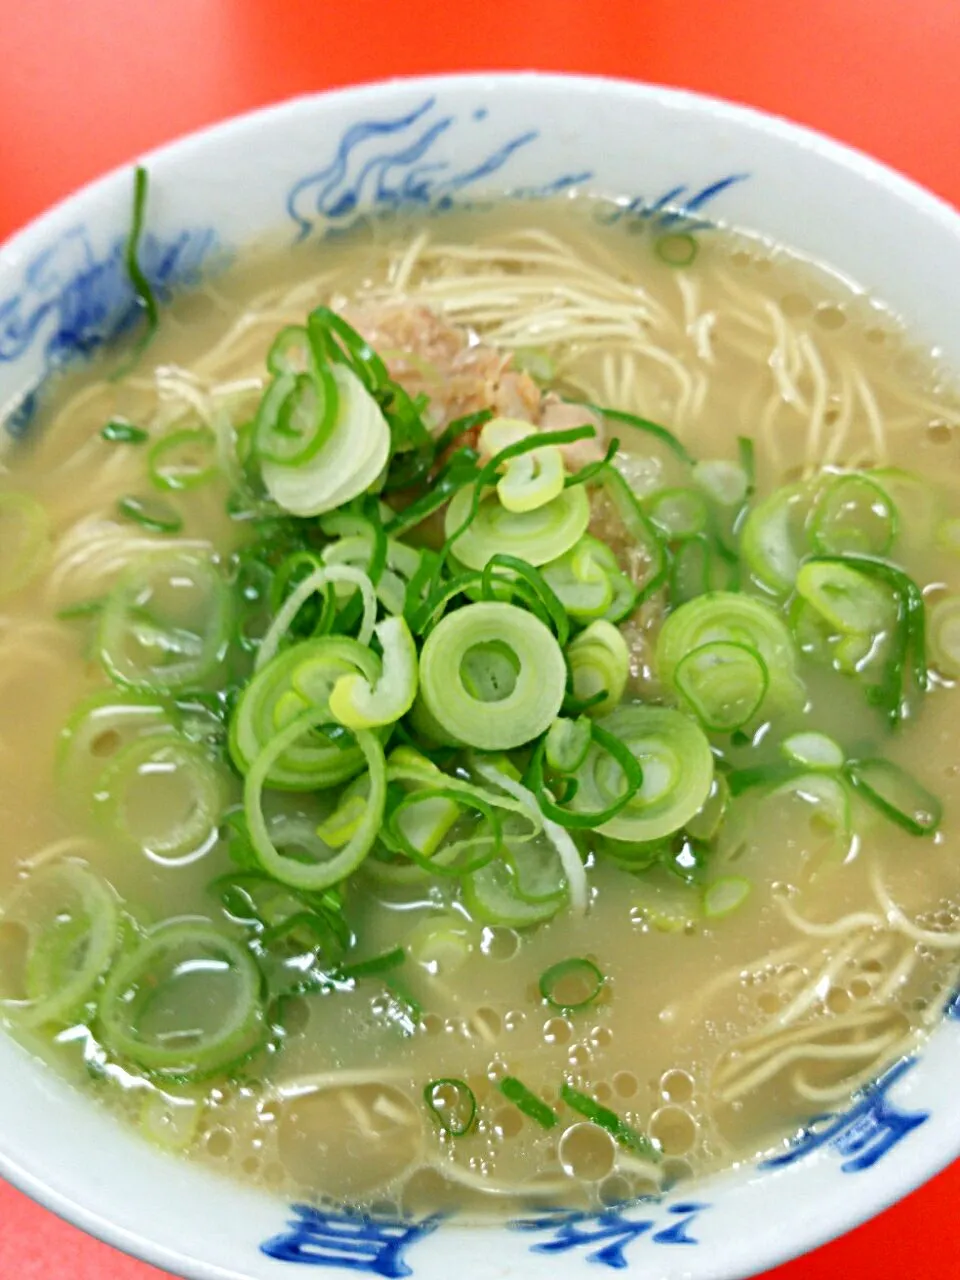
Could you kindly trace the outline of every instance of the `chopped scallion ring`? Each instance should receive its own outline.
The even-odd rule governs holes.
[[[581,1009],[593,1004],[599,996],[605,981],[603,973],[593,961],[580,957],[559,961],[544,971],[539,980],[539,988],[542,998],[552,1007],[563,1012],[569,1012]]]
[[[126,495],[117,501],[117,510],[120,515],[140,525],[149,532],[164,534],[175,534],[183,528],[183,519],[169,503],[148,496]]]
[[[218,449],[216,437],[209,427],[199,427],[176,431],[160,438],[151,448],[148,455],[148,467],[151,480],[156,487],[164,491],[180,491],[193,489],[211,481],[218,473]]]
[[[476,1120],[477,1104],[474,1092],[463,1080],[456,1078],[444,1078],[431,1081],[424,1087],[423,1094],[424,1101],[431,1116],[441,1130],[453,1137],[461,1137],[470,1132]]]
[[[261,1042],[264,1019],[260,1002],[261,975],[248,949],[206,921],[172,921],[156,928],[113,968],[103,988],[98,1007],[98,1027],[104,1043],[113,1052],[147,1070],[187,1079],[217,1072]]]
[[[678,691],[708,731],[719,733],[730,733],[748,723],[756,716],[765,699],[769,685],[769,676],[766,664],[758,651],[744,644],[719,639],[700,646],[685,655],[676,667],[674,682]]]
[[[513,605],[499,602],[469,604],[444,617],[426,639],[420,653],[420,693],[428,710],[443,729],[457,740],[484,750],[508,750],[538,738],[556,717],[563,701],[567,673],[559,645],[547,627],[532,614]],[[474,674],[465,678],[464,666],[479,651],[487,668],[496,660],[498,673],[482,696],[476,678],[480,656],[473,665]],[[484,656],[483,646],[506,645],[517,664],[513,680],[492,649]]]
[[[828,772],[837,771],[843,767],[845,754],[841,746],[833,739],[827,735],[818,731],[801,731],[786,737],[780,747],[787,759],[805,769],[824,770]]]

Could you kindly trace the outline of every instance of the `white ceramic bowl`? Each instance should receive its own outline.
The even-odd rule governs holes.
[[[228,252],[266,233],[319,237],[370,207],[449,204],[507,192],[529,199],[572,187],[622,198],[623,216],[663,220],[666,205],[755,230],[835,266],[894,306],[915,329],[960,368],[960,216],[908,181],[853,151],[785,122],[691,94],[612,81],[528,74],[491,74],[399,81],[301,99],[204,131],[146,158],[152,176],[146,266],[154,280],[175,283],[216,268]],[[424,1280],[556,1277],[597,1276],[597,1264],[670,1280],[743,1277],[800,1253],[853,1226],[912,1189],[960,1153],[956,1066],[960,1045],[960,997],[955,996],[942,1026],[919,1058],[896,1068],[847,1112],[825,1121],[773,1168],[747,1167],[620,1213],[547,1215],[497,1228],[469,1228],[449,1219],[386,1224],[300,1211],[158,1153],[114,1123],[7,1040],[0,1037],[0,1172],[57,1213],[119,1247],[192,1280],[291,1280],[311,1265]],[[109,175],[43,216],[0,249],[0,415],[15,432],[28,429],[34,388],[50,368],[124,327],[133,313],[119,249],[130,218],[130,173]]]

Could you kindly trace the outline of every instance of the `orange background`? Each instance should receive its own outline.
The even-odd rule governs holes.
[[[687,87],[746,102],[809,124],[861,147],[960,205],[960,0],[551,0],[375,0],[0,0],[0,239],[81,183],[185,131],[290,95],[389,75],[490,68],[536,68],[611,74]],[[960,1163],[867,1226],[771,1274],[778,1280],[960,1280],[960,1251],[954,1223],[960,1191]],[[161,1273],[92,1241],[0,1183],[0,1279],[5,1280],[163,1280]]]

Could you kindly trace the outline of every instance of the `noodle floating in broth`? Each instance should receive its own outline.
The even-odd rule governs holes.
[[[0,804],[10,847],[0,929],[5,1018],[12,1032],[160,1144],[292,1196],[365,1206],[457,1205],[479,1214],[536,1202],[607,1205],[771,1151],[813,1115],[837,1106],[930,1031],[960,970],[960,884],[954,852],[960,755],[952,705],[960,663],[960,410],[883,310],[787,252],[730,232],[637,238],[575,202],[372,226],[343,243],[260,257],[161,313],[137,262],[147,180],[139,171],[127,267],[149,323],[133,354],[63,378],[33,439],[8,449],[0,476]]]

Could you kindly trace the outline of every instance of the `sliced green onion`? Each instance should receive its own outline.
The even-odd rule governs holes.
[[[517,1078],[512,1076],[506,1076],[496,1085],[503,1096],[525,1115],[544,1129],[553,1129],[559,1122],[559,1118],[552,1108],[534,1093]]]
[[[61,730],[57,759],[58,780],[69,797],[89,800],[104,769],[125,749],[135,742],[147,737],[158,739],[166,735],[175,736],[178,728],[176,711],[173,705],[158,697],[109,690],[92,695],[79,704]]]
[[[253,429],[253,444],[260,462],[291,468],[300,467],[310,463],[329,441],[338,419],[340,396],[335,376],[327,365],[319,364],[310,373],[282,374],[268,390],[261,401]]]
[[[710,790],[702,806],[685,825],[685,831],[694,840],[708,842],[716,836],[725,818],[730,800],[730,789],[726,777],[721,773],[715,773]]]
[[[213,431],[206,426],[176,431],[161,438],[151,448],[148,455],[148,468],[151,480],[158,489],[168,491],[180,491],[193,489],[211,481],[219,473],[217,440]]]
[[[349,981],[381,975],[401,966],[406,961],[406,950],[402,947],[396,947],[385,953],[362,961],[357,961],[340,966],[337,972],[338,980]]]
[[[374,686],[360,674],[343,675],[337,681],[330,694],[329,705],[333,717],[350,729],[368,729],[394,723],[410,709],[416,696],[418,684],[417,650],[406,620],[402,616],[385,619],[374,628],[383,653],[383,669],[379,679]]]
[[[427,709],[440,726],[457,740],[484,750],[509,750],[537,738],[557,716],[564,697],[566,670],[560,646],[545,625],[531,614],[512,605],[498,602],[470,604],[443,618],[426,639],[420,654],[420,691]],[[464,680],[463,665],[471,651],[494,642],[507,645],[518,663],[515,682],[510,690],[495,689],[504,696],[489,701],[473,695]]]
[[[923,696],[927,689],[925,606],[923,596],[916,584],[907,574],[887,561],[866,555],[846,555],[839,558],[822,558],[808,562],[804,568],[810,588],[807,598],[821,614],[840,626],[845,622],[850,629],[844,641],[854,646],[854,660],[858,672],[863,657],[870,652],[870,637],[877,635],[868,624],[890,634],[882,678],[879,684],[867,688],[868,699],[884,712],[893,727],[899,724],[905,712],[906,673],[909,666],[916,692]],[[892,593],[893,607],[884,615],[884,590]],[[872,579],[875,590],[871,593],[863,582]],[[826,567],[822,576],[813,572],[821,565]],[[838,646],[838,662],[843,660],[843,649]],[[860,583],[853,580],[851,573],[861,575]],[[857,630],[857,620],[862,618],[864,626]]]
[[[649,1159],[659,1159],[659,1153],[655,1145],[647,1138],[640,1134],[619,1117],[615,1112],[564,1082],[561,1087],[560,1094],[562,1101],[572,1109],[610,1134],[619,1145]]]
[[[514,556],[499,554],[490,559],[482,572],[480,583],[480,593],[483,600],[494,600],[505,596],[509,602],[514,597],[521,599],[529,610],[554,631],[560,646],[565,645],[569,636],[570,625],[564,606],[543,575],[530,565]],[[505,582],[509,582],[509,588],[505,591]]]
[[[127,847],[144,853],[153,861],[168,866],[188,864],[209,851],[216,842],[225,789],[219,771],[200,747],[171,736],[144,737],[118,752],[97,778],[96,813],[100,822]]]
[[[614,437],[609,442],[602,458],[597,459],[582,466],[574,473],[566,475],[564,482],[565,487],[573,487],[578,485],[591,484],[595,482],[610,470],[619,450],[620,442],[618,438]]]
[[[69,621],[90,619],[100,614],[104,604],[103,598],[77,602],[57,610],[56,616],[58,620]]]
[[[432,976],[445,976],[461,969],[476,949],[475,930],[461,916],[452,913],[441,916],[431,916],[421,922],[407,938],[407,944],[411,958]]]
[[[144,1098],[140,1113],[140,1128],[147,1139],[164,1151],[181,1152],[188,1150],[198,1135],[204,1107],[203,1101],[198,1097],[171,1093],[167,1090],[151,1088]]]
[[[106,601],[100,617],[99,636],[100,658],[108,674],[120,684],[150,692],[172,692],[202,686],[216,673],[226,654],[231,616],[230,598],[224,583],[210,561],[183,551],[153,552],[131,563],[116,583]]]
[[[265,487],[278,506],[296,516],[307,517],[331,511],[368,490],[386,466],[390,449],[390,429],[376,400],[349,369],[337,365],[329,372],[336,389],[336,417],[326,435],[326,415],[333,399],[316,380],[290,386],[283,400],[276,405],[277,417],[269,432],[271,458],[264,457],[261,448],[261,471]],[[273,460],[281,455],[277,442],[289,435],[295,461],[287,454],[284,461]],[[284,407],[290,394],[296,396],[284,418]],[[293,375],[284,375],[266,392],[269,398],[272,389]],[[258,423],[258,441],[267,429]]]
[[[703,889],[703,903],[704,915],[708,918],[720,918],[730,914],[742,906],[752,891],[753,886],[751,881],[744,876],[730,875],[721,877],[708,883]]]
[[[753,577],[764,587],[778,596],[785,596],[792,590],[805,549],[805,523],[809,508],[809,493],[805,486],[787,486],[776,491],[751,510],[744,523],[740,541],[741,553]]]
[[[928,548],[933,541],[937,524],[942,508],[942,498],[936,487],[927,480],[902,469],[888,467],[871,470],[868,478],[879,486],[897,512],[897,543],[919,550]]]
[[[585,536],[563,555],[543,566],[543,577],[555,594],[568,614],[579,621],[604,617],[613,604],[614,588],[610,573],[593,554],[595,539]]]
[[[747,489],[743,499],[748,502],[754,495],[756,488],[756,468],[755,447],[753,439],[748,436],[739,436],[737,441],[738,447],[739,462],[747,481]]]
[[[494,640],[473,646],[464,656],[461,663],[461,676],[465,688],[471,697],[483,701],[496,701],[509,695],[515,685],[519,669],[519,663],[511,648],[505,642]]]
[[[629,650],[622,634],[613,624],[601,619],[592,623],[567,646],[566,657],[569,667],[573,699],[579,702],[590,702],[590,715],[597,716],[605,714],[617,706],[622,699],[629,675]]]
[[[582,487],[564,489],[554,498],[533,510],[514,512],[504,507],[495,492],[489,492],[476,503],[473,489],[460,489],[450,501],[445,517],[445,530],[449,545],[455,548],[457,558],[469,568],[482,570],[492,556],[505,553],[521,558],[536,567],[556,559],[573,546],[585,532],[590,518],[589,500]]]
[[[699,462],[694,466],[692,474],[695,482],[712,501],[724,508],[739,508],[748,497],[749,479],[744,467],[738,463],[722,459],[713,459]]]
[[[688,233],[668,233],[657,238],[654,243],[654,250],[657,257],[668,266],[676,268],[690,266],[697,256],[698,246],[693,236]]]
[[[776,830],[788,830],[799,833],[805,827],[818,842],[822,842],[825,834],[836,857],[846,856],[852,835],[852,808],[849,788],[840,776],[820,771],[794,774],[770,789],[759,802],[767,809],[773,807]],[[731,787],[735,795],[743,788],[734,782],[735,775],[730,775]],[[789,806],[789,811],[783,812],[783,806]],[[771,776],[776,766],[770,766]]]
[[[17,887],[4,904],[0,922],[21,927],[27,936],[22,999],[8,998],[0,1004],[22,1024],[33,1027],[66,1021],[78,1015],[112,960],[122,938],[119,904],[114,892],[95,873],[77,863],[64,861],[42,865]]]
[[[268,946],[280,939],[291,938],[295,944],[309,950],[319,948],[329,963],[339,962],[343,952],[353,945],[353,935],[344,917],[341,897],[335,889],[314,893],[282,886],[259,870],[247,870],[216,878],[208,888],[219,897],[228,916],[238,923],[258,929],[261,945]],[[235,818],[235,824],[242,827],[242,837],[248,844],[249,838],[241,811]]]
[[[254,761],[279,730],[307,711],[323,712],[322,719],[335,728],[329,708],[330,695],[340,678],[357,673],[375,686],[381,675],[381,661],[371,649],[348,637],[328,636],[302,642],[280,652],[247,683],[234,709],[229,728],[229,750],[234,763],[241,773],[248,773]],[[333,786],[348,780],[363,768],[365,756],[349,737],[343,742],[318,728],[297,738],[278,756],[267,774],[266,785],[276,789],[307,791]]]
[[[545,757],[547,765],[551,768],[562,773],[573,773],[582,765],[586,757],[592,738],[592,727],[588,718],[582,716],[575,719],[561,717],[555,720],[548,730],[545,741]]]
[[[523,454],[508,461],[504,473],[496,484],[497,494],[502,506],[510,512],[520,513],[536,510],[557,497],[564,488],[565,473],[563,457],[556,445],[546,447]]]
[[[712,538],[702,535],[681,543],[674,551],[670,568],[670,589],[669,593],[671,604],[676,607],[711,590],[714,561]]]
[[[650,436],[664,445],[682,462],[689,466],[693,466],[695,461],[680,440],[666,428],[649,420],[621,410],[608,408],[588,403],[583,406],[606,418],[630,426],[634,429]]]
[[[357,635],[357,642],[364,646],[368,646],[373,635],[377,609],[377,603],[374,586],[367,573],[347,565],[334,564],[316,570],[298,583],[276,614],[258,649],[256,663],[257,672],[266,666],[276,655],[286,635],[301,609],[312,595],[340,583],[346,583],[359,589],[363,604],[363,616]]]
[[[896,507],[882,488],[865,475],[847,474],[833,478],[820,493],[810,517],[810,533],[814,547],[822,555],[839,555],[849,552],[882,555],[889,550],[897,535],[898,521]]]
[[[477,463],[477,453],[474,449],[462,448],[455,452],[434,478],[428,490],[392,518],[386,526],[388,534],[398,537],[421,524],[430,516],[446,505],[454,494],[478,482],[481,470]]]
[[[843,767],[845,756],[843,749],[834,739],[823,733],[816,731],[800,731],[789,736],[781,743],[781,750],[788,760],[806,769],[821,770],[832,772],[838,771]]]
[[[810,560],[799,570],[796,581],[796,592],[821,615],[832,628],[845,634],[872,635],[889,628],[895,620],[895,602],[889,589],[840,560]]]
[[[294,376],[312,373],[316,367],[316,358],[306,327],[299,325],[288,325],[279,331],[268,352],[266,361],[268,370],[278,378],[284,375]]]
[[[570,1012],[584,1008],[594,1003],[600,993],[605,981],[603,972],[591,961],[580,956],[558,962],[544,971],[539,980],[539,990],[542,997],[550,1006],[563,1012]]]
[[[714,770],[713,754],[704,732],[691,718],[674,709],[654,706],[623,705],[599,722],[599,727],[623,743],[637,760],[642,770],[642,784],[619,813],[596,829],[603,835],[631,842],[652,842],[681,829],[701,808],[710,793]],[[602,750],[595,741],[576,777],[580,785],[570,807],[576,812],[600,810],[623,795],[625,779],[623,771],[611,754]]]
[[[365,528],[349,536],[343,536],[323,549],[322,561],[325,566],[351,565],[366,573],[375,587],[377,597],[389,613],[396,615],[406,613],[412,583],[412,600],[418,602],[421,596],[423,583],[417,581],[425,554],[422,550],[385,536],[381,525],[374,525],[372,521],[364,521]],[[336,587],[337,596],[349,596],[354,593],[347,585]]]
[[[517,928],[529,927],[550,920],[569,904],[569,895],[563,866],[555,849],[541,841],[536,846],[526,845],[509,858],[495,858],[475,872],[464,877],[462,884],[463,900],[473,918],[486,924]]]
[[[307,330],[315,356],[323,356],[327,361],[339,362],[347,367],[368,391],[372,394],[390,383],[389,373],[382,359],[361,334],[356,331],[346,320],[328,307],[321,306],[314,309],[308,317]]]
[[[46,564],[50,547],[49,520],[44,506],[30,494],[13,491],[0,491],[0,599],[17,592],[36,576]]]
[[[670,541],[683,541],[697,536],[706,529],[709,515],[705,501],[697,490],[688,488],[669,488],[658,490],[649,496],[643,504],[646,514]]]
[[[633,544],[632,552],[642,566],[642,572],[633,574],[638,590],[638,600],[644,600],[665,583],[669,570],[669,559],[666,545],[660,533],[644,513],[636,497],[621,474],[613,468],[607,468],[601,478],[600,485],[606,498]]]
[[[679,661],[674,674],[674,683],[677,690],[709,732],[730,733],[753,720],[763,703],[769,686],[769,676],[766,664],[758,651],[747,645],[726,641],[712,641],[689,652]]]
[[[661,629],[657,646],[657,672],[665,686],[675,688],[678,667],[686,655],[705,645],[720,642],[745,645],[759,655],[768,672],[768,688],[761,709],[764,713],[792,709],[803,704],[805,693],[796,671],[797,653],[791,636],[779,613],[759,599],[734,592],[711,592],[686,602],[668,616]]]
[[[300,714],[264,746],[247,773],[244,788],[244,807],[252,845],[262,868],[279,881],[297,888],[316,891],[337,883],[356,869],[367,855],[381,827],[386,799],[386,773],[382,745],[370,731],[361,730],[356,733],[356,742],[367,764],[367,787],[362,815],[347,841],[331,854],[330,847],[320,848],[318,860],[305,862],[282,853],[271,836],[262,807],[263,789],[275,764],[304,734],[329,722],[329,712],[326,707]]]
[[[169,503],[147,496],[127,495],[117,501],[117,510],[120,515],[138,524],[150,532],[164,534],[178,533],[183,528],[183,519]]]
[[[380,835],[384,844],[402,854],[433,875],[460,877],[480,869],[502,850],[502,825],[497,810],[477,789],[458,786],[439,786],[412,791],[403,796],[390,811]],[[400,821],[402,815],[433,801],[447,801],[457,805],[457,819],[465,810],[474,809],[483,825],[466,839],[457,840],[445,845],[433,840],[423,843],[433,847],[428,855],[415,840],[408,838],[409,825]]]
[[[867,758],[848,761],[844,769],[845,775],[855,790],[886,817],[913,836],[927,836],[936,833],[942,819],[942,806],[940,801],[907,772],[892,762],[881,758]]]
[[[581,781],[580,770],[566,779],[567,793],[559,796],[560,803],[556,802],[546,788],[542,769],[546,742],[545,738],[536,747],[528,771],[529,784],[545,817],[564,828],[597,829],[622,812],[638,793],[643,783],[643,771],[628,745],[594,723],[591,727],[591,745],[595,754],[589,765],[594,776],[615,769],[617,786],[600,801],[598,808],[590,808],[583,802],[575,809],[564,806],[565,801],[573,801],[580,789]],[[600,752],[610,758],[605,763]],[[581,769],[587,766],[586,755]]]
[[[150,1071],[185,1078],[198,1077],[223,1068],[259,1042],[264,1028],[260,999],[261,976],[248,950],[205,921],[169,922],[153,930],[136,949],[114,967],[105,984],[99,1001],[98,1022],[100,1035],[108,1050]]]
[[[149,181],[148,171],[142,166],[136,166],[134,173],[134,185],[131,227],[124,249],[124,259],[127,275],[138,303],[146,315],[147,329],[134,347],[134,356],[138,355],[152,339],[159,325],[159,308],[153,289],[140,264],[139,255],[145,220]]]
[[[148,441],[150,437],[148,432],[123,419],[115,418],[107,422],[101,430],[101,438],[110,443],[120,443],[136,445],[142,444]]]
[[[951,679],[960,678],[960,596],[949,596],[937,601],[929,613],[929,640],[931,655],[935,666],[941,674]]]
[[[442,1078],[428,1082],[423,1091],[424,1101],[433,1119],[442,1131],[454,1137],[464,1136],[474,1127],[477,1111],[476,1098],[472,1090],[463,1080],[455,1078]]]

